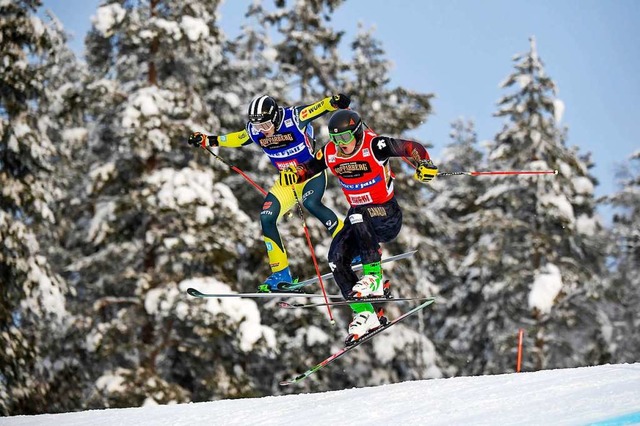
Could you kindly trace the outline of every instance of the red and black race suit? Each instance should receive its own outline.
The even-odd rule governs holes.
[[[304,180],[327,168],[339,179],[343,191],[348,201],[351,206],[373,204],[382,204],[394,197],[393,184],[394,175],[390,168],[388,158],[393,157],[407,157],[416,160],[429,159],[429,155],[426,149],[421,144],[411,141],[379,136],[367,129],[363,134],[363,139],[351,155],[344,155],[336,145],[332,143],[327,144],[315,154],[314,158],[297,167],[300,180]]]
[[[358,278],[349,265],[354,256],[360,255],[364,264],[380,261],[380,243],[388,242],[396,238],[402,225],[402,213],[394,196],[393,181],[394,175],[390,168],[388,158],[393,157],[407,157],[417,161],[429,158],[428,152],[422,145],[416,142],[379,136],[370,131],[364,131],[362,140],[351,155],[344,155],[336,145],[329,143],[316,153],[314,158],[297,167],[299,176],[302,181],[328,167],[339,179],[341,187],[351,206],[347,215],[343,229],[333,238],[328,257],[335,280],[346,298]]]
[[[382,149],[386,144],[385,139],[377,137],[373,132],[365,131],[362,142],[351,155],[347,156],[341,153],[338,147],[333,143],[326,146],[324,150],[326,163],[331,172],[339,178],[342,189],[350,205],[382,204],[390,199],[393,195],[393,175],[389,166],[388,157],[380,160],[374,154],[374,147],[379,144]]]

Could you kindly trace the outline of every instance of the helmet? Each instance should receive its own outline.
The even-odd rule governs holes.
[[[363,123],[358,113],[352,110],[341,109],[335,112],[331,117],[328,124],[329,135],[332,142],[338,145],[344,145],[352,142],[353,138],[355,137],[357,141],[361,141],[363,132]]]
[[[280,111],[277,103],[271,96],[262,95],[253,99],[249,106],[248,113],[248,118],[253,127],[260,131],[268,130],[279,123],[280,117]]]

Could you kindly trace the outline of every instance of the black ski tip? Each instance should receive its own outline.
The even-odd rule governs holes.
[[[187,290],[187,294],[194,297],[201,297],[202,293],[199,291],[193,288],[188,288]]]

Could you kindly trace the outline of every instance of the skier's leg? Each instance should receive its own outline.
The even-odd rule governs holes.
[[[362,254],[363,268],[363,277],[353,286],[352,297],[384,296],[385,292],[381,262],[381,251],[379,243],[391,241],[399,233],[402,222],[402,215],[396,201],[393,199],[386,204],[362,206],[355,209],[357,214],[361,215],[353,231],[359,245],[359,249]]]
[[[357,248],[358,253],[361,255],[363,266],[369,263],[376,262],[380,262],[381,258],[381,249],[379,243],[379,239],[376,233],[376,229],[369,216],[367,208],[365,206],[353,208],[353,213],[349,215],[348,220],[353,228],[352,232],[353,238]]]
[[[325,206],[322,201],[326,186],[327,181],[326,176],[327,171],[325,170],[305,182],[301,190],[301,196],[304,207],[323,224],[329,233],[334,237],[343,228],[343,222],[337,216],[334,211]]]
[[[333,273],[334,279],[340,288],[342,294],[345,299],[350,296],[352,289],[358,278],[351,268],[351,260],[357,252],[357,245],[353,238],[351,223],[349,219],[349,215],[342,230],[336,235],[331,244],[328,257],[329,263]],[[373,306],[369,303],[350,304],[353,311],[357,313],[365,311],[374,312]]]
[[[377,238],[378,242],[389,242],[395,239],[401,230],[402,224],[402,212],[395,198],[393,198],[388,202],[382,205],[368,206],[366,208],[369,222]]]
[[[383,295],[380,247],[375,233],[375,229],[371,223],[366,208],[362,207],[353,208],[354,212],[347,219],[351,225],[352,229],[353,241],[362,259],[363,271],[363,276],[353,286],[349,295],[351,297],[360,297],[381,296]]]
[[[342,229],[334,238],[331,243],[328,255],[328,259],[335,281],[339,286],[343,296],[347,297],[353,285],[357,280],[357,276],[350,267],[350,259],[354,252],[354,246],[351,237],[351,227],[347,221]]]
[[[291,208],[294,198],[291,192],[288,197],[286,192],[276,184],[269,192],[265,198],[260,216],[264,242],[266,247],[270,266],[272,273],[264,283],[272,290],[277,288],[277,284],[281,282],[291,282],[292,278],[289,266],[287,254],[285,247],[280,235],[277,225],[279,218]],[[260,288],[266,291],[266,288]]]

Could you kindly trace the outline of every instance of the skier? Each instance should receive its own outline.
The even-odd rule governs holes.
[[[258,96],[250,103],[248,111],[248,122],[243,130],[219,136],[195,132],[190,135],[188,142],[192,146],[237,148],[255,143],[261,148],[278,170],[297,165],[313,157],[314,143],[314,130],[310,122],[339,108],[348,108],[351,99],[345,94],[337,94],[309,105],[303,106],[279,107],[276,101],[270,96]],[[277,226],[277,221],[297,203],[290,187],[282,187],[277,180],[266,195],[260,215],[262,230],[272,273],[257,290],[263,292],[271,292],[286,291],[286,284],[293,282],[286,251]],[[295,185],[295,191],[305,207],[311,214],[320,220],[332,236],[336,235],[344,225],[334,212],[321,202],[326,186],[326,172],[320,171],[308,179],[304,184]]]
[[[388,282],[383,284],[380,243],[392,241],[399,233],[402,223],[402,213],[395,198],[393,184],[394,175],[389,166],[389,157],[406,157],[415,160],[418,164],[414,177],[421,182],[430,182],[437,174],[438,170],[423,145],[413,141],[381,136],[368,129],[364,130],[362,120],[358,113],[352,110],[339,110],[332,115],[328,124],[330,141],[308,161],[280,172],[280,182],[282,186],[298,184],[328,168],[339,179],[341,187],[350,205],[343,229],[333,238],[328,255],[334,278],[345,298],[383,297],[387,291]],[[347,344],[352,343],[370,331],[380,327],[381,323],[371,303],[350,304],[355,315],[348,329]],[[364,276],[360,280],[351,268],[351,260],[357,253],[361,256]]]

